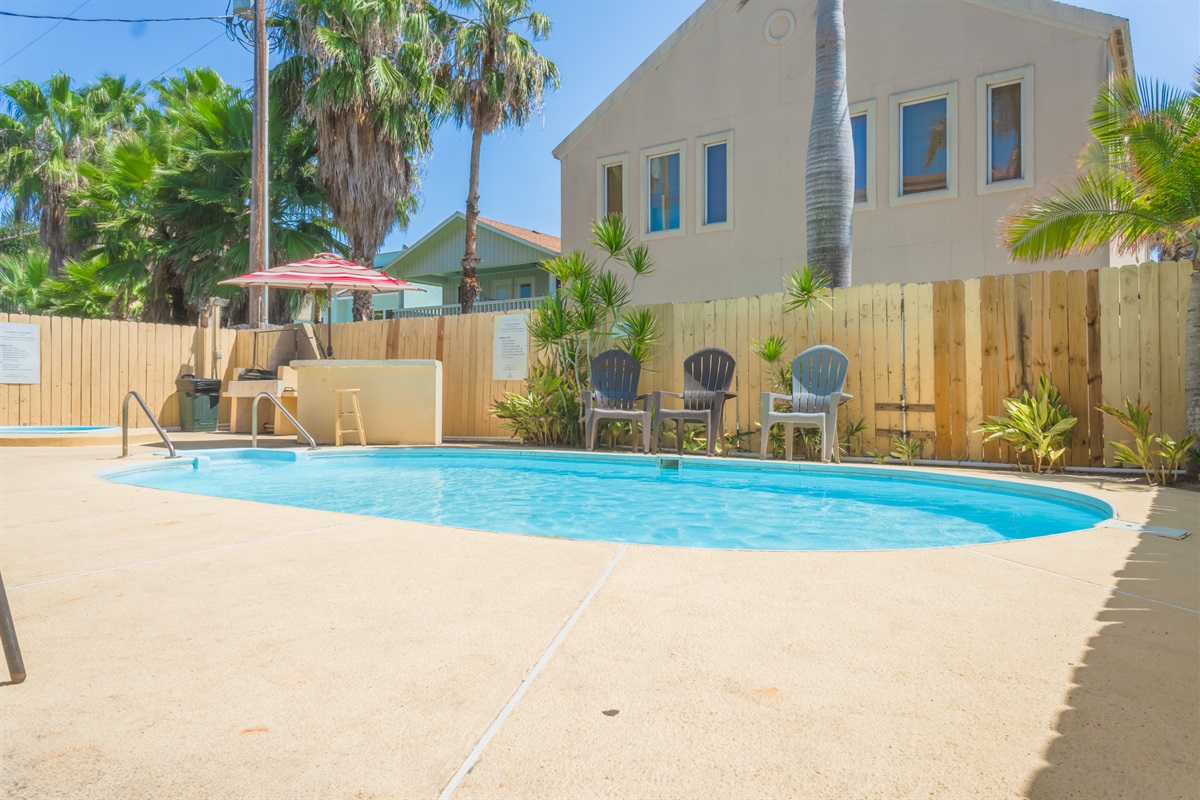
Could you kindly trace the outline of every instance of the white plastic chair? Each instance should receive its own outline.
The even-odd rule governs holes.
[[[837,441],[837,411],[839,404],[852,397],[843,392],[848,366],[848,357],[833,346],[819,345],[808,349],[795,358],[792,364],[792,395],[786,395],[768,392],[762,392],[762,417],[760,458],[766,458],[770,427],[778,422],[784,425],[786,461],[793,460],[793,427],[817,427],[821,432],[822,462],[841,461]],[[776,400],[790,401],[792,411],[775,411]]]

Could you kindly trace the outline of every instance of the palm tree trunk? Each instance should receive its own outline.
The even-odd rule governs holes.
[[[851,265],[853,201],[853,147],[846,84],[846,35],[842,0],[817,0],[815,88],[807,152],[806,178],[807,263],[827,274],[833,287],[850,286]]]
[[[1188,304],[1185,335],[1185,389],[1186,433],[1197,435],[1200,439],[1200,247],[1193,253],[1193,269]],[[1195,477],[1198,465],[1194,458],[1186,465],[1190,476]]]
[[[469,178],[469,189],[465,219],[466,224],[465,245],[465,253],[461,263],[463,275],[460,284],[459,297],[463,314],[472,313],[475,298],[479,291],[479,285],[476,279],[476,271],[480,261],[477,255],[477,222],[479,215],[478,203],[479,199],[478,189],[481,146],[483,135],[483,126],[475,121],[472,128],[472,139]]]
[[[365,291],[356,291],[352,293],[353,299],[353,321],[358,322],[372,320],[374,316],[372,293]],[[373,267],[376,252],[366,252],[365,247],[362,251],[357,249],[352,252],[350,260],[356,264]],[[332,314],[332,297],[330,303],[330,314]]]
[[[48,181],[44,186],[40,202],[39,241],[49,252],[49,268],[51,276],[55,278],[59,277],[68,254],[66,186],[57,181]]]

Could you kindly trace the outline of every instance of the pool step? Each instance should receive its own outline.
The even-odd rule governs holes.
[[[1189,536],[1191,532],[1187,530],[1148,525],[1120,520],[1113,519],[1099,523],[1099,527],[1107,527],[1133,531],[1141,533],[1147,533],[1172,539],[1180,540]]]

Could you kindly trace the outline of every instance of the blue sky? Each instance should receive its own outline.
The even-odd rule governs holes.
[[[543,119],[521,132],[510,131],[484,140],[481,175],[481,215],[557,235],[560,229],[559,167],[550,151],[702,2],[698,0],[541,0],[537,4],[554,22],[554,32],[540,50],[557,63],[562,73],[562,89],[548,98]],[[240,45],[225,38],[217,23],[91,24],[65,22],[52,29],[50,20],[0,19],[0,83],[20,77],[40,81],[61,70],[84,82],[105,71],[147,81],[183,66],[211,66],[232,84],[249,85],[252,55]],[[1189,83],[1193,65],[1200,61],[1200,3],[1195,0],[1077,0],[1076,5],[1130,19],[1137,72],[1183,86]],[[414,241],[451,213],[465,206],[470,138],[447,123],[435,136],[434,151],[423,166],[422,207],[408,232],[394,232],[384,246],[390,250]],[[224,14],[227,0],[41,0],[0,0],[0,10],[39,14],[116,17],[204,16]]]

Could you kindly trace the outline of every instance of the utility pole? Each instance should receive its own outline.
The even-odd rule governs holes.
[[[252,162],[251,171],[251,203],[249,271],[258,271],[270,268],[269,229],[270,223],[268,190],[269,170],[268,135],[268,52],[266,30],[266,0],[252,0],[252,9],[241,5],[233,11],[239,18],[253,18],[254,65]],[[269,320],[267,288],[251,289],[250,324],[252,328],[264,327]]]

